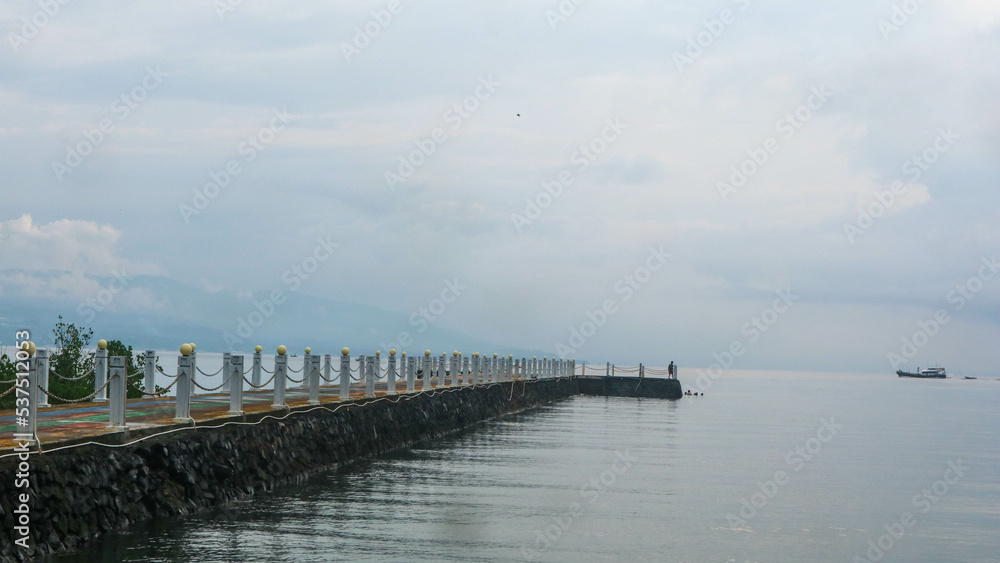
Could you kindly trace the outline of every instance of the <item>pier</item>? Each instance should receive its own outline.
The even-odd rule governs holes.
[[[30,413],[0,412],[0,471],[13,475],[25,468],[31,482],[30,526],[24,527],[32,549],[14,549],[15,529],[4,529],[0,560],[13,561],[27,554],[33,557],[73,548],[107,531],[146,519],[194,512],[227,503],[332,468],[457,431],[489,419],[534,408],[578,394],[641,397],[681,398],[680,382],[673,378],[645,377],[653,372],[643,366],[618,368],[623,374],[635,370],[637,376],[612,376],[610,363],[599,376],[590,368],[565,359],[453,353],[434,356],[429,350],[416,357],[395,354],[352,357],[346,347],[337,356],[313,354],[307,347],[303,358],[291,357],[282,345],[273,357],[265,357],[259,346],[246,364],[242,355],[225,354],[219,371],[205,371],[198,367],[195,345],[183,344],[172,371],[159,366],[154,351],[146,351],[143,370],[128,374],[126,357],[108,357],[102,340],[95,357],[94,392],[74,403],[50,406],[48,357],[44,349],[27,353]],[[0,510],[13,515],[18,497],[12,480],[0,480]],[[156,374],[172,382],[165,388],[156,387]],[[128,388],[144,398],[127,399]],[[142,378],[146,392],[133,384]]]

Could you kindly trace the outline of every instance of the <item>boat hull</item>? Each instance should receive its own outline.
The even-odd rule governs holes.
[[[905,372],[900,370],[897,370],[896,374],[900,377],[923,378],[943,379],[947,377],[945,374],[925,374],[909,372]]]

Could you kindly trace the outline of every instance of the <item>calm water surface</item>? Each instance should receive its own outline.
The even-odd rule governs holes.
[[[104,538],[87,550],[50,561],[525,561],[818,562],[868,560],[919,562],[1000,561],[1000,380],[920,381],[883,376],[736,373],[723,375],[701,398],[676,401],[576,397],[528,413],[485,423],[465,433],[318,476],[307,483],[245,500],[228,510],[143,525]],[[886,528],[905,532],[896,538]]]

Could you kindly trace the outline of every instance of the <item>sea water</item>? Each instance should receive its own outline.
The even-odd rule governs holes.
[[[677,401],[576,396],[533,411],[486,422],[458,434],[316,476],[306,483],[251,497],[233,506],[203,514],[144,523],[106,536],[81,551],[50,561],[295,561],[645,561],[704,562],[1000,561],[1000,380],[911,380],[888,375],[726,372],[699,396]]]

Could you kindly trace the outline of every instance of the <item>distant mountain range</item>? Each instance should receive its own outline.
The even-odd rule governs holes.
[[[124,278],[124,289],[116,295],[106,288],[123,286],[116,278],[84,276],[85,281],[95,282],[103,289],[86,299],[17,295],[3,287],[2,280],[17,276],[19,289],[28,286],[51,287],[71,273],[55,271],[0,270],[0,344],[12,346],[15,331],[28,329],[37,344],[52,344],[52,330],[61,314],[65,322],[93,329],[95,339],[120,340],[136,349],[172,350],[185,342],[196,342],[200,351],[215,352],[229,351],[250,353],[258,343],[271,353],[279,343],[286,345],[291,352],[299,353],[307,346],[320,353],[337,353],[344,345],[361,354],[381,350],[385,355],[392,346],[413,355],[429,348],[436,354],[453,351],[493,353],[500,352],[526,357],[552,355],[544,351],[515,349],[473,338],[461,333],[429,325],[420,333],[421,325],[412,325],[408,315],[361,304],[319,298],[287,291],[265,290],[243,293],[225,290],[209,291],[162,276],[138,275]],[[401,332],[406,332],[413,342],[396,342]],[[39,292],[51,295],[59,292]]]

